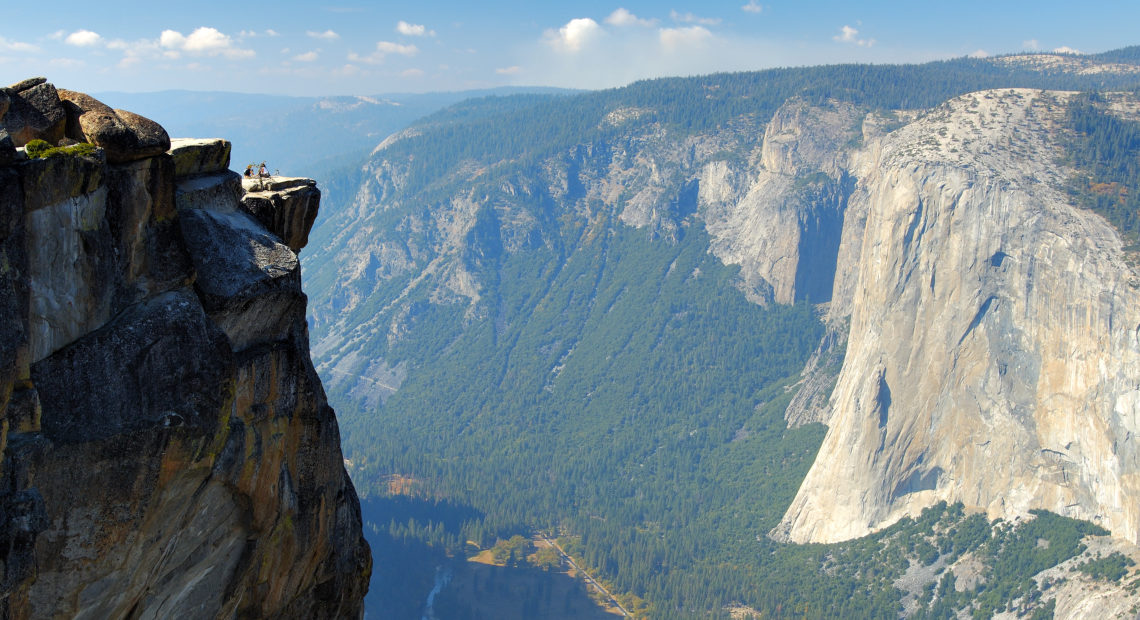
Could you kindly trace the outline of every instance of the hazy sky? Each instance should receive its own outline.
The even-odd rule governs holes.
[[[86,91],[220,90],[301,95],[360,94],[454,90],[504,85],[543,85],[584,88],[618,86],[640,78],[840,62],[914,62],[967,55],[1058,49],[1097,52],[1139,43],[1140,2],[1014,2],[1002,0],[941,2],[761,1],[614,1],[376,2],[247,1],[105,2],[58,0],[48,3],[6,0],[0,25],[0,84],[42,74],[59,86]]]

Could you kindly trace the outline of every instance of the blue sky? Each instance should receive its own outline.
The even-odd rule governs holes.
[[[841,62],[916,62],[949,57],[1056,49],[1097,52],[1139,43],[1140,2],[959,2],[809,2],[745,0],[661,3],[640,1],[499,2],[302,2],[290,0],[251,2],[103,2],[56,0],[48,6],[26,0],[5,3],[0,31],[0,84],[42,74],[61,87],[89,91],[218,90],[299,95],[369,94],[458,90],[506,85],[543,85],[582,88],[619,86],[640,78]]]

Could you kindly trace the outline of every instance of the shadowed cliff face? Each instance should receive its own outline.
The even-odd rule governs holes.
[[[65,90],[53,102],[51,85],[33,79],[5,91],[5,100],[19,100],[20,118],[2,118],[0,140],[0,442],[4,449],[0,510],[2,616],[14,618],[200,617],[359,618],[372,560],[362,534],[358,499],[343,467],[337,423],[309,357],[305,307],[296,252],[304,245],[320,195],[310,180],[297,180],[259,192],[246,207],[240,177],[227,170],[230,144],[221,140],[170,141],[156,124]],[[47,159],[29,159],[13,147],[40,137],[110,143],[91,154],[63,153]]]

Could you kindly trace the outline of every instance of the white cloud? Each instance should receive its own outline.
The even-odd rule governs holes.
[[[424,75],[424,73],[421,69],[415,68],[410,68],[401,72],[400,76],[407,78],[416,77],[420,77]]]
[[[577,18],[571,20],[557,31],[547,30],[545,36],[549,44],[557,50],[574,53],[580,51],[589,41],[597,36],[601,31],[599,24],[590,18]]]
[[[58,41],[63,39],[67,33],[65,30],[58,30],[46,36],[49,39]]]
[[[740,6],[741,10],[747,12],[757,14],[761,13],[763,9],[762,5],[761,5],[754,0],[750,0],[747,4]]]
[[[1067,54],[1080,55],[1084,53],[1079,50],[1075,49],[1068,46],[1062,46],[1054,49],[1053,50],[1054,53]]]
[[[293,59],[294,61],[303,62],[312,62],[317,60],[319,56],[318,51],[310,51],[294,56]]]
[[[128,69],[139,64],[146,58],[160,55],[162,52],[158,40],[142,39],[131,42],[120,39],[114,39],[105,44],[108,49],[119,51],[123,53],[123,57],[116,65],[121,69]]]
[[[874,45],[875,39],[864,39],[858,38],[858,30],[848,25],[844,25],[841,29],[840,34],[833,36],[833,40],[843,43],[850,43],[862,47],[870,47]]]
[[[606,88],[620,86],[641,79],[681,75],[696,75],[725,71],[756,70],[760,61],[762,66],[793,65],[796,57],[786,46],[754,37],[740,36],[708,26],[696,30],[697,24],[676,24],[669,21],[666,7],[665,18],[654,28],[620,28],[606,24],[601,26],[596,40],[591,41],[575,54],[568,53],[545,38],[534,41],[533,46],[525,56],[495,66],[522,65],[523,71],[515,80],[525,77],[531,83],[539,70],[544,84],[577,88]],[[748,0],[739,0],[728,6],[731,11]]]
[[[234,46],[230,37],[211,27],[200,27],[187,36],[173,30],[165,30],[160,34],[159,45],[168,51],[163,55],[176,59],[181,51],[193,55],[205,55],[214,56],[221,55],[232,59],[252,57],[256,54],[251,50],[241,49]]]
[[[412,24],[402,20],[397,23],[396,31],[403,35],[410,36],[435,36],[435,31],[426,29],[425,25],[416,24]]]
[[[1022,46],[1024,49],[1036,51],[1040,48],[1038,40],[1034,39],[1031,39],[1023,41]]]
[[[333,40],[339,38],[339,34],[330,29],[323,32],[307,31],[307,36],[314,38]]]
[[[34,53],[39,51],[38,47],[32,44],[5,39],[4,37],[0,37],[0,51]]]
[[[389,54],[389,53],[407,56],[412,56],[418,53],[418,48],[414,45],[406,45],[385,41],[379,41],[376,46],[378,51],[382,53]]]
[[[973,58],[986,58],[990,55],[988,52],[982,49],[978,49],[968,55],[968,57]]]
[[[414,45],[405,45],[387,41],[379,41],[376,45],[376,50],[371,54],[364,56],[358,54],[354,52],[349,53],[348,60],[352,62],[362,62],[368,64],[381,64],[387,55],[394,54],[411,57],[418,53],[419,49]]]
[[[659,41],[664,49],[671,52],[683,48],[699,47],[714,37],[711,32],[702,26],[690,26],[679,28],[662,28],[659,32]]]
[[[51,66],[72,69],[85,66],[85,62],[81,60],[69,58],[54,58],[48,61]]]
[[[275,37],[280,36],[278,32],[272,29],[267,29],[265,32],[266,36]]]
[[[618,26],[651,26],[655,24],[657,20],[639,18],[631,12],[624,8],[618,8],[605,18],[604,22],[611,25]]]
[[[106,42],[105,47],[110,50],[121,52],[123,56],[116,65],[121,69],[128,69],[151,59],[179,60],[184,56],[221,56],[232,59],[241,59],[255,57],[254,51],[236,47],[229,37],[212,28],[199,28],[187,36],[172,30],[164,30],[158,39],[142,39],[131,41],[120,39],[113,39]],[[184,66],[192,70],[203,67],[209,68],[209,65],[191,62]]]
[[[834,40],[842,42],[854,42],[858,33],[858,30],[847,25],[844,25],[841,30],[841,34],[833,37]]]
[[[677,22],[684,23],[694,23],[704,25],[716,25],[723,21],[719,18],[706,18],[694,15],[693,12],[682,14],[673,9],[670,14],[671,19]]]
[[[89,30],[82,29],[69,34],[64,41],[67,45],[82,47],[89,47],[99,45],[103,39],[99,34]]]
[[[516,75],[522,72],[522,68],[516,65],[514,66],[499,68],[495,69],[496,74],[505,75]]]
[[[261,36],[274,37],[280,36],[278,32],[272,29],[266,29],[264,32],[260,33],[250,30],[243,30],[238,33],[238,37],[249,38],[253,38]]]

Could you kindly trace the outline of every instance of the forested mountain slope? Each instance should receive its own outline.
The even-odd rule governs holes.
[[[1061,91],[1133,89],[1140,81],[1124,52],[1111,59],[1043,55],[898,66],[836,66],[648,81],[620,89],[563,97],[532,95],[468,101],[433,115],[381,143],[362,172],[359,192],[314,231],[306,275],[313,291],[314,356],[344,421],[346,451],[362,493],[379,498],[395,488],[472,507],[466,519],[434,525],[427,538],[457,553],[469,537],[485,547],[498,537],[536,528],[578,536],[577,553],[621,591],[644,598],[651,614],[667,617],[714,614],[737,602],[774,615],[940,614],[969,607],[984,616],[1006,607],[1071,612],[1056,592],[1026,579],[1081,552],[1081,536],[1103,530],[1045,513],[1019,528],[961,534],[972,510],[1009,518],[1038,508],[1093,521],[1135,540],[1132,433],[1132,278],[1120,234],[1134,224],[1110,196],[1129,197],[1127,170],[1112,178],[1071,110],[1082,104],[1096,127],[1129,122],[1131,96],[1089,101]],[[944,567],[977,561],[990,586],[936,589],[934,569],[910,595],[902,580],[909,562]],[[1007,559],[1029,532],[1057,527],[1073,535],[1036,559]],[[769,531],[794,540],[839,540],[865,534],[937,505],[922,521],[905,520],[875,537],[827,551],[772,542]],[[1015,464],[992,476],[993,463]]]

